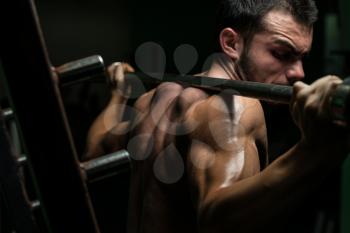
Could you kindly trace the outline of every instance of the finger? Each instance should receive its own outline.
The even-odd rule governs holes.
[[[332,82],[338,83],[339,84],[343,82],[341,78],[335,75],[330,75],[325,77],[329,78]]]
[[[125,73],[128,73],[135,72],[135,70],[130,64],[126,63],[122,63],[123,68]]]
[[[300,92],[306,88],[308,87],[308,85],[300,81],[296,82],[295,82],[293,86],[293,91],[290,103],[290,112],[293,112],[297,99],[298,95],[300,95]]]
[[[338,78],[330,78],[323,88],[322,93],[322,95],[320,99],[320,103],[319,114],[323,117],[325,118],[330,117],[330,109],[332,97],[335,91],[340,84],[341,86],[342,80]]]
[[[117,65],[116,66],[114,70],[114,71],[113,77],[116,81],[117,79],[118,85],[123,85],[124,83],[124,64],[126,63],[120,63]]]
[[[300,81],[297,82],[293,84],[293,92],[289,108],[295,124],[301,127],[303,123],[300,121],[303,119],[302,116],[303,109],[308,96],[309,95],[311,94],[312,90],[309,85],[306,84]]]
[[[310,90],[310,86],[300,81],[297,81],[293,86],[293,92],[291,100],[291,104],[292,104],[296,101],[300,99],[305,97]]]
[[[299,81],[295,83],[294,82],[293,89],[293,93],[297,94],[298,93],[308,87],[311,87],[303,82]]]
[[[107,70],[108,70],[109,77],[113,77],[113,76],[115,72],[116,67],[122,64],[120,63],[122,62],[115,62],[113,63],[109,66]]]

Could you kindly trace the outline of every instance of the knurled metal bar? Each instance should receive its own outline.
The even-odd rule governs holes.
[[[51,232],[56,233],[76,232],[93,233],[99,232],[86,185],[83,180],[79,166],[78,159],[66,117],[59,91],[52,78],[51,67],[40,27],[38,18],[33,1],[29,0],[0,1],[0,23],[2,32],[0,45],[1,53],[1,58],[8,87],[11,97],[12,107],[15,113],[24,142],[25,150],[31,161],[41,197],[41,201],[46,211],[48,220],[50,224]]]

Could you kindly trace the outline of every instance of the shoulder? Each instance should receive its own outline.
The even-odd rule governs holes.
[[[244,109],[243,114],[241,119],[241,123],[248,126],[249,131],[251,134],[255,134],[261,129],[266,127],[265,117],[263,109],[261,104],[259,100],[254,99],[250,98],[242,97],[241,98],[242,105]]]
[[[172,98],[177,96],[182,92],[183,88],[182,86],[176,83],[165,82],[147,92],[142,95],[135,101],[134,108],[139,111],[143,112],[149,109],[151,104],[162,102],[162,100]]]
[[[228,117],[233,120],[244,120],[243,124],[244,123],[260,124],[265,122],[264,113],[260,101],[255,99],[237,96],[216,95],[212,95],[205,98],[201,98],[201,101],[196,102],[187,112],[187,117],[191,118],[202,119],[203,117],[207,118],[211,120],[218,119]]]
[[[208,95],[203,91],[199,89],[190,87],[185,87],[179,84],[175,83],[166,82],[161,84],[156,88],[146,93],[139,98],[135,103],[134,107],[137,113],[137,118],[139,123],[148,116],[151,115],[153,121],[157,122],[156,124],[160,123],[161,119],[169,120],[177,122],[181,120],[189,108],[196,102],[202,99],[206,99]]]
[[[197,102],[204,99],[208,98],[208,94],[204,91],[200,89],[191,87],[185,87],[177,83],[166,82],[158,86],[155,90],[151,102],[153,108],[157,105],[164,105],[171,108],[171,110],[176,112],[180,115],[183,116],[192,105]]]
[[[246,136],[250,135],[254,138],[263,136],[266,132],[264,131],[265,127],[265,119],[263,110],[259,101],[254,99],[236,96],[231,96],[214,95],[196,102],[189,108],[185,115],[184,120],[186,127],[195,128],[192,132],[192,137],[199,138],[223,137],[227,138],[232,137],[232,130],[240,129],[240,132]]]

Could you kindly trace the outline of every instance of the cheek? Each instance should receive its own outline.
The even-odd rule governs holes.
[[[276,79],[278,77],[283,75],[284,73],[284,66],[279,62],[267,51],[255,50],[256,51],[251,51],[250,58],[255,67],[254,68],[255,72],[254,73],[259,75],[258,79],[260,80],[264,80],[268,82],[272,79]]]

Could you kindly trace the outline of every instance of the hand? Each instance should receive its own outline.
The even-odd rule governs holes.
[[[109,82],[112,88],[112,94],[117,94],[122,96],[127,99],[130,95],[132,90],[131,89],[131,85],[126,82],[125,78],[124,73],[135,72],[134,68],[129,65],[128,63],[116,62],[108,66],[108,70]]]
[[[342,83],[341,79],[335,76],[326,76],[311,84],[310,86],[300,82],[295,83],[293,87],[293,95],[290,108],[293,119],[301,131],[302,135],[302,142],[314,149],[318,148],[319,149],[334,150],[336,146],[342,151],[348,149],[348,130],[343,127],[340,127],[332,123],[330,116],[330,107],[329,107],[332,95],[338,85]]]

